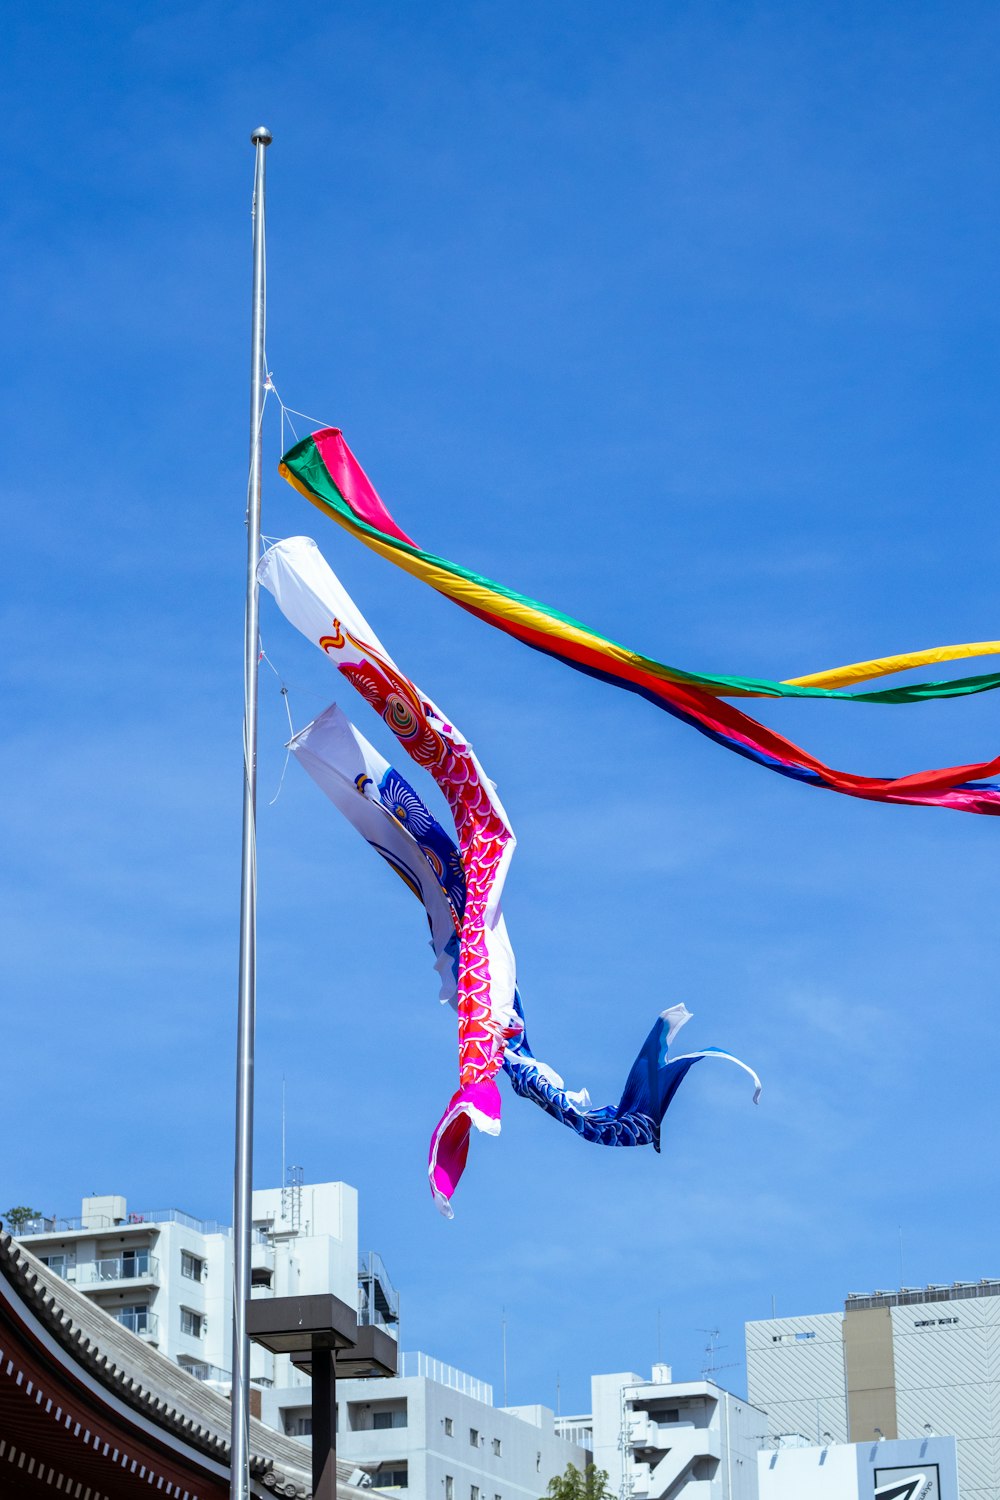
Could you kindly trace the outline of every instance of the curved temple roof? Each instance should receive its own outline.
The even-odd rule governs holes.
[[[0,1492],[10,1500],[54,1494],[74,1500],[126,1500],[154,1494],[176,1500],[228,1500],[230,1403],[139,1339],[53,1273],[6,1233],[0,1233]],[[309,1449],[252,1419],[250,1437],[252,1489],[260,1497],[281,1496],[304,1500],[311,1495]],[[341,1500],[372,1500],[377,1491],[357,1489],[346,1482],[351,1468],[338,1463],[338,1494]]]

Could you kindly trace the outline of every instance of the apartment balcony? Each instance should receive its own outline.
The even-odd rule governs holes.
[[[113,1284],[123,1289],[138,1286],[159,1286],[159,1259],[147,1252],[138,1252],[130,1256],[121,1256],[80,1263],[76,1268],[76,1285],[83,1290],[92,1290]]]
[[[119,1324],[138,1336],[144,1338],[153,1343],[158,1343],[158,1333],[159,1317],[155,1312],[144,1308],[129,1308],[119,1310],[111,1314]]]
[[[205,1362],[189,1361],[185,1359],[177,1361],[181,1368],[187,1373],[202,1382],[221,1386],[227,1389],[231,1388],[232,1382],[231,1372]]]
[[[273,1294],[273,1282],[275,1266],[275,1251],[272,1243],[266,1236],[260,1239],[254,1238],[251,1244],[251,1298],[269,1297]]]
[[[358,1275],[358,1324],[376,1326],[396,1338],[399,1319],[399,1297],[389,1278],[381,1256],[371,1251],[360,1267]]]
[[[271,1242],[267,1240],[258,1241],[254,1240],[251,1244],[251,1269],[273,1273],[275,1265],[275,1251]]]

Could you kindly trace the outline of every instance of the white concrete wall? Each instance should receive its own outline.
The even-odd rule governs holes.
[[[644,1378],[633,1371],[591,1376],[591,1389],[593,1444],[593,1461],[596,1467],[605,1471],[609,1476],[609,1487],[614,1495],[621,1494],[623,1482],[622,1454],[619,1445],[622,1422],[622,1388],[640,1386]]]
[[[923,1472],[933,1487],[935,1479],[939,1487],[933,1489],[934,1500],[959,1500],[955,1444],[953,1437],[924,1437],[920,1440],[887,1440],[880,1442],[823,1446],[806,1445],[762,1452],[759,1456],[759,1500],[859,1500],[873,1500],[877,1474],[882,1473],[880,1485],[886,1483],[885,1471],[906,1475]],[[967,1500],[967,1491],[962,1487],[962,1500]]]
[[[758,1457],[759,1500],[858,1500],[859,1495],[857,1458],[854,1445],[843,1444],[829,1447],[791,1447],[759,1452]]]
[[[636,1500],[660,1500],[682,1494],[686,1500],[756,1500],[757,1484],[756,1454],[765,1438],[765,1414],[709,1381],[679,1382],[663,1377],[645,1382],[631,1373],[592,1377],[594,1463],[608,1472],[610,1489],[617,1494],[628,1494]],[[623,1395],[629,1448],[623,1474]],[[657,1366],[654,1372],[661,1377],[670,1375],[668,1366]]]
[[[358,1240],[358,1196],[355,1188],[343,1183],[302,1184],[299,1189],[255,1189],[252,1199],[253,1225],[268,1231],[268,1245],[254,1245],[252,1261],[271,1270],[271,1288],[255,1288],[253,1298],[294,1296],[330,1292],[354,1308],[357,1304]],[[287,1356],[274,1356],[256,1346],[251,1353],[251,1377],[272,1382],[261,1388],[261,1419],[281,1432],[286,1430],[286,1413],[303,1411],[311,1402],[311,1383],[308,1377],[295,1370]],[[299,1198],[293,1206],[293,1193]]]
[[[570,1461],[581,1469],[587,1461],[587,1451],[555,1435],[553,1412],[544,1406],[525,1409],[533,1419],[481,1402],[461,1391],[419,1375],[379,1381],[345,1381],[338,1383],[338,1456],[342,1461],[366,1467],[387,1463],[408,1465],[407,1500],[446,1500],[450,1477],[453,1500],[474,1500],[473,1489],[479,1489],[479,1500],[540,1500],[551,1478],[564,1472]],[[399,1410],[405,1401],[407,1426],[376,1430],[372,1425],[374,1411]],[[469,1438],[472,1431],[479,1435],[475,1447]]]

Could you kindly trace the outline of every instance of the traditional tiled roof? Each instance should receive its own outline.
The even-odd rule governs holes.
[[[5,1233],[0,1233],[0,1290],[4,1301],[21,1309],[20,1321],[29,1336],[34,1332],[40,1348],[49,1341],[38,1337],[42,1330],[60,1349],[67,1373],[84,1373],[113,1399],[113,1406],[123,1403],[170,1440],[189,1459],[204,1458],[209,1475],[229,1474],[230,1402],[144,1342],[48,1268]],[[306,1447],[251,1418],[250,1430],[251,1478],[258,1493],[304,1500],[311,1496],[310,1456]],[[375,1492],[349,1485],[350,1466],[338,1463],[338,1493],[342,1500],[371,1500]],[[0,1351],[0,1372],[11,1360]]]

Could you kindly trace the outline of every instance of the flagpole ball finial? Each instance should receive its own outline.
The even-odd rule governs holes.
[[[266,147],[271,143],[273,138],[271,133],[266,126],[260,125],[252,133],[251,140],[254,145],[262,144]]]

